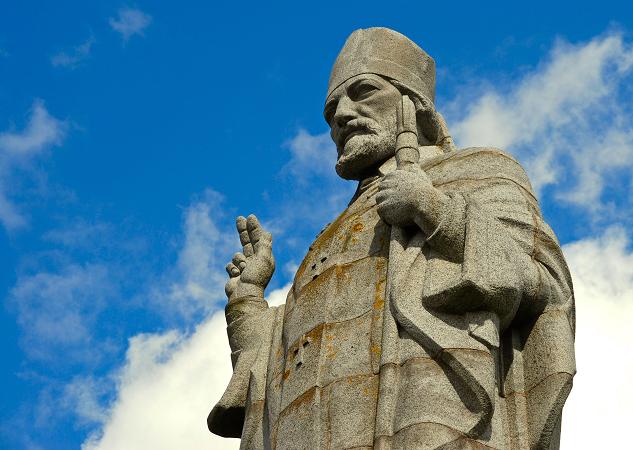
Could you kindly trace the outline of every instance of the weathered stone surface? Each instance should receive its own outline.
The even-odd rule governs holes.
[[[558,449],[561,412],[574,376],[574,302],[570,276],[555,235],[543,219],[529,181],[521,166],[509,155],[495,148],[455,149],[443,118],[434,108],[435,71],[433,59],[404,36],[386,28],[360,30],[352,34],[335,63],[330,80],[324,113],[338,151],[337,174],[360,182],[348,208],[317,237],[297,272],[285,306],[269,309],[262,296],[273,272],[272,238],[253,216],[238,218],[237,226],[243,248],[228,265],[226,318],[235,372],[225,394],[208,416],[209,430],[224,436],[241,437],[243,449]]]

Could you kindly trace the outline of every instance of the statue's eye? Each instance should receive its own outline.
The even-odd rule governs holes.
[[[332,101],[327,104],[324,110],[324,117],[327,123],[330,124],[333,117],[336,112],[337,105],[338,101]]]
[[[352,86],[350,90],[350,96],[354,101],[362,100],[370,96],[374,93],[380,89],[380,88],[373,83],[367,80],[362,80]]]

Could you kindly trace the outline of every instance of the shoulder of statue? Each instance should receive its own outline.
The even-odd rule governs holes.
[[[422,164],[422,168],[430,177],[436,187],[446,186],[447,188],[460,181],[482,181],[498,179],[516,183],[529,192],[534,193],[529,180],[525,171],[516,159],[505,151],[492,147],[471,147],[445,153]]]

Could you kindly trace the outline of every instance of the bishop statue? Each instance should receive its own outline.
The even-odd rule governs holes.
[[[263,295],[274,270],[271,236],[253,215],[236,219],[243,250],[228,264],[226,317],[234,373],[224,394],[207,417],[208,428],[217,435],[241,438],[241,449],[558,449],[563,405],[571,389],[574,372],[574,298],[570,275],[556,236],[544,220],[528,177],[515,158],[499,149],[487,147],[456,149],[443,118],[434,106],[436,69],[434,59],[408,38],[388,28],[368,28],[351,33],[332,67],[323,114],[338,152],[336,171],[343,179],[359,181],[349,205],[315,240],[297,271],[285,305],[270,308]]]

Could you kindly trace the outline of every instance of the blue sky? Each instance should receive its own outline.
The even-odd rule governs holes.
[[[616,448],[631,417],[633,365],[628,356],[633,335],[626,319],[633,312],[632,187],[633,163],[633,9],[624,2],[469,2],[433,5],[416,2],[270,3],[140,2],[22,1],[3,4],[0,15],[0,255],[0,331],[3,344],[0,408],[0,448],[24,449],[236,448],[236,441],[215,439],[205,430],[205,416],[229,379],[230,365],[222,315],[224,266],[238,246],[232,228],[235,215],[255,212],[273,233],[277,270],[268,291],[271,302],[283,301],[289,280],[312,239],[345,205],[355,186],[336,178],[333,168],[335,153],[321,114],[330,66],[348,34],[358,27],[389,26],[407,35],[435,57],[438,69],[437,104],[459,146],[494,145],[512,152],[528,169],[546,217],[562,243],[574,276],[578,309],[578,377],[565,412],[562,448]],[[584,432],[590,428],[608,430],[600,444]],[[600,395],[606,378],[614,391]]]

